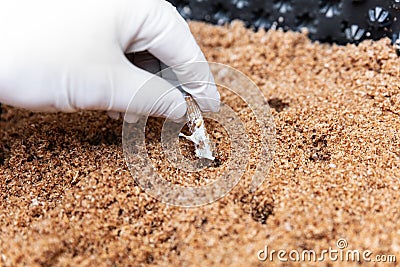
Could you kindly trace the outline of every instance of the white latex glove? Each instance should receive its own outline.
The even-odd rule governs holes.
[[[127,112],[131,121],[135,121],[140,114],[148,114],[176,119],[183,117],[186,111],[186,105],[181,93],[177,89],[171,90],[171,86],[166,81],[136,67],[125,58],[125,53],[147,50],[169,66],[198,61],[206,61],[204,56],[193,37],[186,22],[181,18],[174,7],[164,0],[10,0],[0,0],[0,102],[11,105],[36,111],[61,112],[73,112],[81,110],[106,110],[112,113]],[[217,111],[219,107],[219,95],[214,85],[192,84],[185,88],[195,97],[203,111]],[[178,68],[174,70],[181,81],[214,81],[207,64],[207,68]],[[152,77],[152,89],[140,95],[133,104],[126,110],[130,101],[139,88]],[[168,91],[155,107],[152,105]]]

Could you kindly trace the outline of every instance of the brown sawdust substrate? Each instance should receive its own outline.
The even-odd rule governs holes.
[[[192,30],[209,60],[227,64],[238,69],[255,81],[269,101],[275,120],[277,135],[277,149],[273,167],[264,183],[255,194],[250,194],[241,186],[215,204],[195,209],[176,208],[163,205],[147,195],[134,183],[124,162],[121,141],[121,121],[112,121],[102,112],[87,112],[76,114],[36,114],[8,107],[1,116],[0,144],[0,265],[9,266],[27,265],[32,266],[112,266],[171,265],[233,266],[266,265],[257,261],[257,252],[267,244],[272,249],[311,249],[320,250],[335,246],[337,238],[346,238],[351,249],[368,249],[376,253],[396,254],[400,259],[400,131],[400,62],[387,38],[377,42],[365,41],[358,46],[350,45],[341,47],[311,43],[304,34],[275,31],[254,33],[237,23],[222,28],[199,23],[191,23]]]

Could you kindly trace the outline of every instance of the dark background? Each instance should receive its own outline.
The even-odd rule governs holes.
[[[268,29],[272,27],[281,28],[285,30],[299,30],[306,27],[312,40],[318,40],[326,42],[335,42],[339,44],[352,43],[357,43],[365,39],[379,39],[383,37],[389,37],[394,44],[398,40],[400,46],[400,0],[169,0],[179,11],[184,18],[209,22],[215,24],[224,24],[235,19],[243,20],[248,27]]]

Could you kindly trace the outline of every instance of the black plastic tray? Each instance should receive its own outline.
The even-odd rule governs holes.
[[[389,37],[397,46],[397,51],[400,55],[400,0],[170,0],[184,18],[203,21],[221,25],[236,19],[242,20],[249,27],[269,29],[273,27],[297,31],[304,27],[308,29],[310,38],[324,42],[334,42],[340,44],[357,43],[365,39],[379,39],[383,37]]]

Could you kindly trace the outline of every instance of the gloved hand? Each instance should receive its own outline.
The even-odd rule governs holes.
[[[81,110],[106,110],[112,113],[126,112],[130,121],[135,121],[140,114],[150,114],[156,116],[165,116],[175,120],[183,117],[186,111],[186,105],[181,93],[176,89],[170,91],[171,85],[164,80],[134,66],[125,58],[125,53],[147,50],[167,65],[171,66],[198,61],[205,61],[205,57],[196,43],[186,23],[179,15],[174,7],[164,0],[35,0],[0,1],[0,102],[11,105],[36,111],[61,112],[73,112]],[[191,83],[184,88],[195,97],[202,111],[217,111],[219,107],[219,95],[215,86],[202,83]],[[179,67],[173,70],[180,81],[214,81],[207,64],[207,68]],[[151,78],[151,90],[139,94],[134,103],[126,110],[132,97],[143,84]],[[168,91],[161,101],[156,101]]]

